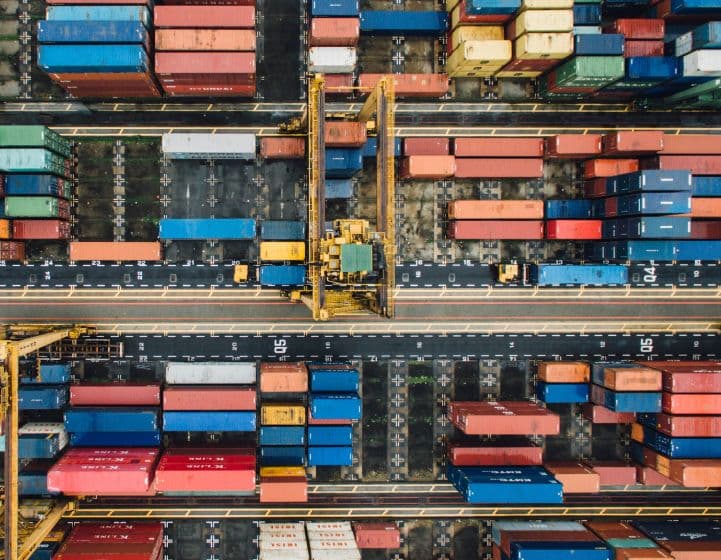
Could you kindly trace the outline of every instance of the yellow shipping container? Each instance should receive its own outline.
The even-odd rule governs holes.
[[[556,9],[573,8],[573,0],[522,0],[521,6],[521,10],[545,10]]]
[[[11,239],[11,232],[10,221],[6,219],[0,219],[0,239]]]
[[[504,40],[504,28],[501,26],[487,26],[461,25],[454,30],[451,35],[451,46],[454,51],[462,42],[467,41],[494,40]]]
[[[283,404],[265,404],[261,406],[261,425],[291,425],[296,426],[305,424],[306,418],[305,408],[301,405]]]
[[[518,15],[515,21],[515,34],[517,38],[524,33],[553,32],[569,32],[573,30],[573,10],[529,10]]]
[[[266,242],[260,242],[260,257],[262,261],[303,261],[305,258],[305,242]]]
[[[512,42],[507,40],[499,41],[466,41],[455,50],[447,60],[447,73],[452,77],[472,77],[491,76],[512,59]]]
[[[573,37],[573,33],[528,33],[521,36],[515,43],[515,57],[519,59],[564,59],[573,54],[574,50]]]
[[[306,476],[306,472],[304,467],[294,466],[277,466],[275,467],[261,467],[259,475],[262,477],[295,477]]]

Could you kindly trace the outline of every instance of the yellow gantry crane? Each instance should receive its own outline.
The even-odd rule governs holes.
[[[302,117],[280,128],[284,131],[306,131],[308,140],[308,229],[309,241],[308,274],[310,289],[291,291],[291,300],[302,301],[311,309],[314,320],[328,320],[334,316],[353,314],[369,310],[391,319],[394,314],[395,268],[395,210],[394,113],[395,99],[392,76],[383,77],[366,100],[357,116],[357,120],[374,129],[377,136],[377,210],[376,233],[370,232],[367,222],[360,220],[336,220],[333,232],[325,232],[326,206],[325,171],[325,78],[318,73],[309,78],[307,110]],[[369,245],[373,241],[382,243],[382,250],[378,265],[377,281],[373,286],[363,281],[364,274],[342,275],[334,266],[339,262],[343,244]]]
[[[5,329],[5,339],[0,340],[0,418],[3,423],[5,438],[4,477],[5,490],[4,503],[4,560],[27,560],[60,519],[70,503],[66,501],[58,501],[55,506],[23,541],[21,547],[19,531],[19,496],[18,489],[19,475],[18,452],[19,396],[19,359],[65,338],[76,339],[82,335],[90,333],[91,329],[87,327],[79,327],[30,325],[24,326],[18,325]]]

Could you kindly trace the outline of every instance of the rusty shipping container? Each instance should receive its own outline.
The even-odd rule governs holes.
[[[449,222],[447,234],[450,239],[465,240],[543,240],[544,226],[543,220],[454,220]]]
[[[538,365],[537,375],[540,380],[549,383],[585,383],[590,381],[590,365],[585,362],[542,361]]]
[[[247,29],[155,29],[155,47],[157,51],[256,51],[256,35],[254,30]]]
[[[543,159],[539,158],[457,158],[456,163],[456,171],[455,176],[458,178],[476,178],[480,179],[487,178],[493,178],[497,179],[506,178],[539,178],[543,177]]]
[[[224,74],[245,74],[256,75],[256,64],[255,53],[240,52],[232,53],[221,53],[199,52],[190,53],[184,52],[160,52],[155,55],[155,70],[157,74],[186,75]]]
[[[626,40],[624,44],[624,57],[627,58],[657,56],[664,56],[664,42],[661,40]]]
[[[551,137],[546,140],[545,148],[546,157],[569,159],[582,159],[591,158],[601,154],[602,150],[602,136],[598,134],[563,134]]]
[[[360,19],[347,17],[313,17],[311,21],[309,36],[309,47],[326,46],[344,46],[353,47],[357,45],[360,37]]]
[[[432,179],[439,179],[451,177],[456,173],[456,159],[452,156],[437,155],[423,156],[408,156],[404,158],[401,164],[401,178]]]
[[[304,159],[306,150],[305,139],[301,137],[263,137],[260,141],[260,154],[262,158],[269,159]]]
[[[359,549],[394,549],[400,547],[400,531],[395,522],[387,522],[385,523],[353,523],[353,530],[355,534],[356,543]]]
[[[665,33],[665,23],[663,19],[637,18],[619,18],[614,22],[613,27],[615,33],[622,34],[626,39],[663,40]]]
[[[448,203],[448,219],[463,220],[492,220],[496,219],[511,220],[542,220],[544,212],[544,201],[522,200],[458,200]]]
[[[522,157],[535,158],[544,156],[544,142],[542,138],[526,138],[522,137],[506,138],[485,137],[471,138],[471,137],[454,138],[454,155],[459,158],[462,157],[496,157],[503,158]]]
[[[13,220],[12,225],[12,237],[16,239],[24,239],[28,240],[35,239],[53,239],[58,240],[70,238],[70,227],[69,223],[63,220]],[[0,232],[1,237],[3,232]]]
[[[260,391],[266,393],[307,392],[308,388],[308,374],[306,366],[301,362],[280,362],[274,363],[262,362],[260,368]]]
[[[157,5],[154,9],[154,24],[156,28],[222,28],[251,29],[255,27],[255,6],[233,6],[211,5],[195,6],[177,5]]]
[[[159,242],[84,242],[74,241],[69,244],[69,259],[72,261],[156,261],[161,260],[161,247]]]
[[[367,140],[367,130],[366,123],[362,122],[344,121],[326,121],[324,126],[325,132],[325,141],[326,147],[341,147],[350,148],[363,146]]]
[[[25,246],[24,242],[10,241],[0,241],[0,260],[20,261],[25,259]]]

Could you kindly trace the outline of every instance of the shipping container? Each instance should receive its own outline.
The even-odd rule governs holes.
[[[590,3],[584,4],[575,4],[573,7],[573,17],[574,25],[579,26],[594,26],[602,24],[602,10],[600,4]]]
[[[522,4],[520,0],[466,0],[460,3],[459,7],[464,10],[467,14],[474,15],[499,14],[512,14],[518,10]]]
[[[600,482],[600,486],[627,486],[636,484],[636,469],[634,465],[621,461],[594,461],[585,463],[599,476]],[[624,543],[627,547],[629,543]]]
[[[309,46],[313,47],[320,46],[344,46],[353,47],[357,45],[360,37],[360,21],[358,18],[346,17],[313,17],[311,21],[309,35]]]
[[[194,385],[217,384],[254,384],[256,380],[256,367],[255,362],[167,362],[164,381],[168,384],[189,384]]]
[[[334,369],[332,365],[325,369],[314,369],[310,371],[310,379],[311,391],[316,392],[357,392],[359,389],[359,374],[357,370],[344,370]]]
[[[245,432],[256,431],[256,416],[255,411],[209,411],[163,411],[163,431],[172,432],[212,431],[217,432]]]
[[[264,241],[260,243],[260,257],[261,261],[301,261],[305,260],[305,242],[274,242]]]
[[[588,382],[590,378],[590,365],[584,362],[550,362],[544,361],[539,363],[537,372],[539,380],[549,383],[581,383]]]
[[[239,51],[256,51],[256,37],[255,30],[219,29],[156,29],[154,33],[155,47],[158,51],[224,51],[228,52]]]
[[[204,5],[200,6],[182,5],[155,5],[154,10],[154,24],[156,28],[241,28],[251,29],[255,27],[255,6],[244,6]]]
[[[143,45],[122,45],[100,44],[89,45],[77,44],[68,45],[64,44],[43,44],[38,46],[38,66],[47,73],[81,73],[110,72],[114,73],[125,72],[146,72],[150,67],[150,61]]]
[[[24,242],[6,241],[0,241],[0,260],[17,261],[22,261],[25,257],[25,246]]]
[[[600,492],[600,476],[589,468],[579,463],[547,463],[546,467],[553,476],[562,483],[564,494],[573,493],[596,493]]]
[[[573,531],[582,533],[586,532],[586,528],[580,523],[575,521],[539,521],[535,520],[525,521],[514,521],[500,520],[492,522],[491,529],[491,538],[492,542],[500,546],[503,541],[508,541],[509,533],[516,531],[536,531],[541,533],[562,531],[567,532]]]
[[[263,137],[260,141],[260,154],[262,158],[269,159],[301,159],[305,157],[305,139],[301,137]]]
[[[709,176],[696,176],[692,178],[692,195],[696,197],[712,197],[721,196],[721,177]]]
[[[584,162],[584,178],[588,179],[598,177],[610,177],[635,172],[639,170],[639,161],[636,159],[594,159]],[[685,169],[682,167],[674,167],[674,169]]]
[[[280,477],[278,478],[291,477],[304,477],[306,474],[305,468],[301,467],[291,467],[261,467],[259,471],[259,476],[263,478],[273,478]]]
[[[65,198],[70,198],[70,183],[56,176],[47,174],[11,174],[4,178],[4,194],[9,195],[46,195],[57,196]]]
[[[325,82],[325,90],[326,94],[337,94],[352,93],[355,89],[354,85],[355,79],[353,74],[328,74],[324,76]]]
[[[448,204],[448,216],[452,219],[481,219],[494,219],[539,220],[543,218],[543,201],[513,200],[494,201],[472,200],[457,200]]]
[[[328,148],[325,153],[326,173],[326,178],[337,179],[348,179],[352,177],[363,169],[363,160],[362,149],[354,148]]]
[[[263,220],[260,224],[260,238],[264,240],[301,240],[305,239],[306,230],[306,226],[305,222],[285,220]]]
[[[601,135],[593,134],[563,134],[554,136],[546,139],[545,148],[545,153],[546,157],[550,157],[568,159],[584,159],[593,157],[600,154],[602,149]]]
[[[583,403],[588,402],[589,394],[589,387],[587,383],[547,383],[543,381],[536,382],[536,397],[540,400],[548,404],[567,403]]]
[[[662,131],[621,131],[612,133],[605,134],[603,143],[604,149],[604,155],[630,155],[660,152],[663,148],[663,141],[664,135]]]
[[[569,32],[567,33],[527,33],[523,35],[514,42],[514,51],[516,59],[547,59],[558,60],[567,58],[573,54],[573,34]]]
[[[448,466],[447,479],[454,484],[467,502],[477,504],[545,504],[562,503],[562,485],[542,467],[458,467]]]
[[[568,199],[564,200],[545,200],[545,216],[547,220],[569,219],[578,220],[592,217],[592,211],[593,201],[584,199]]]
[[[185,494],[221,493],[225,495],[242,494],[250,493],[255,491],[255,473],[254,468],[255,458],[252,465],[233,465],[228,463],[227,458],[221,456],[217,461],[209,460],[186,465],[171,465],[165,464],[162,457],[155,473],[155,488],[160,493]]]
[[[258,280],[261,286],[286,286],[303,285],[306,281],[306,270],[305,266],[299,265],[264,265],[259,267],[259,276]]]
[[[260,418],[261,425],[272,425],[295,426],[304,425],[306,422],[305,408],[301,405],[289,404],[269,404],[265,403],[261,405]]]
[[[350,426],[308,426],[308,446],[351,446],[353,439],[353,428]]]
[[[167,386],[163,392],[163,409],[174,411],[200,411],[204,410],[243,411],[256,410],[256,390],[251,387],[244,387],[196,385],[188,385],[186,386]]]
[[[579,87],[600,88],[622,78],[625,73],[624,58],[617,56],[575,56],[559,66],[555,72],[555,83],[560,87]]]
[[[438,11],[381,10],[363,10],[360,14],[360,32],[372,35],[435,36],[444,34],[448,27],[448,16],[446,12]]]
[[[665,23],[663,19],[619,18],[615,20],[613,25],[615,32],[623,35],[628,39],[642,39],[647,40],[658,39],[656,40],[664,39],[665,31]]]
[[[329,466],[351,466],[353,463],[353,456],[352,447],[348,446],[329,446],[325,447],[308,446],[308,467]]]
[[[342,17],[359,17],[359,5],[358,0],[312,0],[311,7],[311,12],[313,16]]]
[[[656,392],[620,392],[609,390],[597,385],[591,385],[591,402],[602,405],[611,410],[617,412],[661,412],[661,394]]]
[[[20,410],[55,410],[62,409],[67,402],[67,387],[58,385],[33,385],[29,386],[20,386],[18,393],[18,404]]]
[[[366,123],[362,122],[346,121],[326,121],[324,125],[325,143],[326,147],[331,147],[350,148],[361,147],[367,142],[367,128]]]
[[[160,386],[156,384],[124,383],[114,383],[94,384],[84,383],[70,386],[70,406],[149,406],[160,405]]]
[[[12,173],[50,173],[64,177],[68,177],[69,167],[69,161],[51,151],[40,148],[0,148],[0,170]]]
[[[127,432],[153,432],[159,428],[158,419],[158,411],[154,408],[146,408],[126,407],[114,409],[110,408],[83,407],[67,409],[64,413],[64,419],[65,427],[68,432],[116,432],[121,428]]]
[[[5,125],[0,127],[0,147],[5,148],[46,148],[63,157],[70,157],[72,153],[72,145],[71,141],[41,125]],[[24,178],[20,177],[15,180],[21,180]]]
[[[12,225],[12,237],[16,239],[36,240],[39,239],[53,239],[58,240],[70,238],[70,226],[68,222],[59,220],[13,220]]]
[[[549,10],[529,10],[521,12],[515,19],[506,26],[506,38],[513,40],[527,33],[549,33],[568,32],[572,31],[574,23],[574,15],[572,10],[568,9],[551,9]]]
[[[401,177],[405,179],[439,179],[451,177],[455,174],[456,166],[456,161],[453,155],[414,155],[405,157],[401,164]]]
[[[601,381],[604,387],[617,391],[661,391],[661,372],[653,369],[640,367],[625,368],[623,367],[609,367],[603,369],[603,376],[601,380],[594,379],[594,382]]]
[[[345,394],[321,393],[313,393],[310,398],[309,407],[314,418],[319,419],[337,419],[360,420],[361,416],[361,402],[357,395]]]
[[[70,444],[74,447],[152,447],[160,445],[160,430],[149,432],[74,432],[70,434]]]
[[[392,549],[400,547],[400,531],[395,522],[388,522],[386,523],[353,523],[353,530],[355,534],[355,539],[359,549]]]
[[[623,56],[625,39],[623,35],[619,34],[575,34],[574,38],[575,54],[579,56]]]
[[[711,415],[675,415],[660,413],[662,414],[639,414],[638,417],[639,422],[658,431],[674,437],[711,437],[721,433],[721,418]]]
[[[294,503],[307,502],[308,498],[308,494],[307,489],[308,483],[304,473],[302,476],[282,477],[273,477],[271,478],[261,477],[259,487],[259,499],[260,503]]]
[[[149,52],[149,38],[148,31],[141,21],[87,21],[80,24],[73,21],[38,21],[37,36],[38,43],[44,44],[63,43],[138,44],[142,44]]]
[[[465,240],[539,240],[544,238],[544,224],[542,220],[455,220],[448,223],[447,235],[450,239]]]
[[[582,407],[584,417],[585,417],[595,424],[630,424],[634,422],[636,417],[635,413],[625,413],[612,411],[603,406],[592,404],[587,404]]]
[[[455,176],[458,178],[492,178],[496,179],[511,178],[539,178],[543,177],[543,159],[539,158],[456,158],[456,169]]]
[[[606,194],[633,193],[647,191],[683,191],[687,192],[691,190],[692,182],[692,177],[690,171],[678,170],[645,170],[611,177],[606,180]]]
[[[450,444],[448,451],[448,458],[453,465],[458,466],[522,466],[541,465],[543,461],[542,455],[543,451],[541,447],[537,446],[525,438],[516,439],[512,438],[501,438],[503,439],[487,441],[477,444]]]
[[[190,240],[223,239],[254,239],[256,234],[256,221],[252,219],[216,218],[206,219],[162,218],[159,224],[159,239]]]
[[[465,41],[448,57],[446,68],[450,77],[457,78],[465,77],[466,78],[492,76],[512,59],[512,42],[507,40],[487,40],[483,41]]]
[[[398,97],[418,97],[422,98],[427,97],[436,98],[441,97],[447,94],[449,90],[449,84],[448,75],[439,73],[439,74],[406,73],[389,75],[393,79],[395,94]],[[386,77],[386,74],[380,74],[360,73],[358,79],[358,86],[361,92],[369,92],[373,90],[381,78]]]
[[[690,53],[682,58],[681,66],[682,70],[682,75],[686,77],[717,77],[721,71],[721,57],[718,50],[698,50]]]
[[[161,247],[159,242],[88,242],[72,241],[69,245],[69,260],[74,261],[161,261]]]
[[[308,71],[318,73],[338,74],[353,73],[357,62],[357,51],[355,47],[347,47],[335,46],[333,47],[310,47],[308,51]]]
[[[71,374],[71,365],[62,363],[51,363],[41,363],[39,368],[31,370],[31,372],[25,373],[21,371],[20,378],[20,383],[24,385],[29,384],[60,384],[69,382]]]
[[[203,133],[165,133],[162,137],[162,151],[172,159],[243,159],[254,160],[256,152],[256,134],[238,133],[207,134]],[[158,58],[156,56],[156,71]]]
[[[306,444],[305,428],[301,426],[262,426],[259,431],[259,444],[262,446],[301,446]]]
[[[67,219],[69,216],[69,206],[67,201],[52,197],[41,196],[33,197],[7,196],[5,199],[5,216],[10,217],[33,218],[62,218]]]
[[[19,438],[18,443],[18,454],[21,459],[50,459],[54,457],[67,446],[69,440],[67,432],[62,423],[48,422],[29,422],[21,426],[18,431]]]
[[[560,433],[559,415],[533,403],[499,402],[469,402],[458,401],[450,403],[448,413],[454,426],[467,435],[528,435],[537,434],[552,435]]]
[[[270,447],[260,447],[260,465],[265,466],[304,466],[306,463],[306,448],[301,446],[274,446]]]
[[[464,42],[469,41],[504,40],[504,28],[501,26],[485,26],[463,25],[455,28],[451,33],[448,47],[448,54],[450,54]],[[429,155],[439,155],[437,154],[426,154]],[[421,154],[412,154],[415,155],[423,155]]]
[[[369,136],[366,142],[362,149],[362,158],[375,158],[377,153],[377,136]],[[394,137],[394,157],[400,157],[402,152],[402,139],[398,137]],[[449,155],[447,154],[436,154],[439,155]]]
[[[669,458],[696,459],[709,459],[721,458],[721,438],[716,437],[680,438],[671,436],[657,431],[647,426],[641,426],[643,433],[643,441],[644,445],[661,454]]]
[[[403,141],[403,154],[406,156],[447,156],[450,152],[450,140],[447,138],[405,138]]]
[[[546,238],[551,239],[586,240],[592,240],[601,239],[602,235],[601,232],[602,220],[546,220]]]
[[[454,153],[457,158],[468,157],[498,157],[502,158],[513,157],[527,157],[532,158],[543,157],[544,153],[544,140],[541,138],[505,138],[483,137],[474,138],[470,137],[454,138]]]

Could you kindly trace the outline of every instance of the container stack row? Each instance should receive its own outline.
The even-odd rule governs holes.
[[[52,80],[70,94],[76,98],[139,97],[156,97],[161,96],[152,72],[152,6],[145,0],[128,0],[123,4],[114,3],[93,5],[69,0],[50,0],[46,12],[46,18],[38,24],[38,66],[49,75]]]
[[[167,96],[236,97],[254,97],[256,89],[256,54],[255,5],[218,5],[214,2],[200,2],[193,5],[168,5],[155,7],[153,22],[154,26],[155,52],[154,68],[163,90]]]
[[[336,2],[317,0],[312,3],[308,34],[308,66],[310,70],[325,73],[327,93],[344,93],[352,91],[357,61],[357,49],[360,37],[360,16],[358,0]]]
[[[361,555],[353,529],[349,521],[335,521],[313,522],[307,522],[273,523],[263,522],[259,524],[259,557],[268,560],[330,560],[336,558],[348,558],[348,560],[361,560]]]
[[[72,143],[44,126],[28,125],[7,125],[0,127],[0,173],[4,177],[0,181],[0,257],[4,260],[23,260],[25,255],[25,240],[64,240],[70,236],[70,206],[69,199],[72,194]]]

